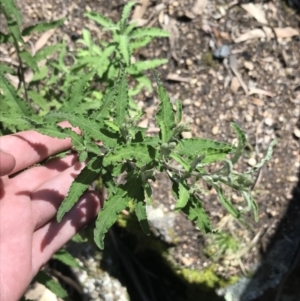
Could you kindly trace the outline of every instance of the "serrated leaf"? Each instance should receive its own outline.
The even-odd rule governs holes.
[[[246,137],[245,133],[242,130],[237,124],[233,123],[231,123],[231,126],[234,130],[238,138],[238,145],[236,150],[234,156],[231,161],[232,161],[232,164],[235,164],[239,159],[243,153],[244,150],[246,145],[247,140]]]
[[[31,90],[27,91],[28,95],[32,100],[32,101],[36,104],[42,109],[44,113],[46,113],[50,110],[49,105],[49,104],[41,94],[34,90]]]
[[[119,23],[120,25],[120,32],[122,35],[126,28],[128,23],[128,19],[132,8],[135,4],[135,2],[131,1],[124,6],[122,13],[121,19]]]
[[[166,91],[159,80],[157,75],[156,74],[156,79],[158,87],[158,97],[160,101],[158,114],[157,112],[156,116],[156,120],[159,126],[165,124],[166,128],[164,131],[166,132],[165,135],[166,143],[172,137],[173,131],[172,131],[175,125],[174,120],[174,114],[171,102],[169,97]]]
[[[68,112],[72,111],[76,111],[76,108],[82,103],[85,89],[88,82],[94,75],[95,71],[92,71],[83,76],[77,81],[75,85],[72,85],[71,90],[70,96],[68,98],[66,103],[65,104],[64,109],[68,111]]]
[[[19,52],[19,55],[21,58],[26,64],[26,65],[35,71],[39,68],[38,67],[35,57],[32,57],[30,53],[28,51],[24,50]]]
[[[235,147],[229,144],[201,138],[195,139],[184,139],[180,140],[176,147],[176,150],[179,155],[194,158],[197,154],[198,156],[205,155],[202,163],[208,163],[213,162],[219,160],[223,160],[227,154],[231,153],[235,148]]]
[[[4,14],[7,24],[9,30],[12,34],[15,40],[14,41],[15,46],[17,42],[21,42],[20,43],[24,44],[24,42],[21,35],[20,28],[20,27],[22,23],[22,17],[20,12],[14,1],[8,0],[2,0],[0,3],[1,12]]]
[[[96,22],[105,28],[109,29],[116,26],[116,24],[114,22],[100,14],[91,12],[86,12],[84,15],[90,19]]]
[[[278,142],[277,138],[276,140],[275,138],[270,144],[268,147],[267,152],[264,158],[260,159],[262,160],[254,166],[248,171],[245,173],[251,173],[259,169],[260,168],[271,159],[273,152],[274,147],[275,147]]]
[[[248,205],[248,209],[247,207],[246,210],[242,210],[247,212],[248,210],[252,209],[255,221],[258,222],[258,206],[256,202],[251,195],[251,194],[245,191],[243,191],[241,192],[244,198]]]
[[[108,153],[104,158],[103,161],[103,166],[107,166],[111,164],[115,164],[117,162],[121,162],[124,160],[128,160],[135,159],[135,164],[139,167],[141,167],[149,163],[154,160],[155,154],[155,149],[150,146],[150,145],[139,143],[140,144],[123,145],[116,147],[113,152]]]
[[[191,195],[190,202],[187,203],[186,207],[181,210],[188,216],[188,217],[191,221],[195,222],[196,225],[202,232],[207,233],[211,232],[211,228],[210,221],[208,216],[205,212],[199,200],[193,195]]]
[[[113,196],[109,196],[109,197],[104,203],[103,209],[99,213],[96,222],[94,232],[94,240],[96,244],[100,249],[104,249],[104,237],[106,233],[109,229],[116,221],[119,213],[127,207],[130,199],[124,190],[118,188],[116,192]]]
[[[41,33],[47,31],[51,29],[56,28],[63,24],[66,19],[64,18],[62,19],[56,20],[54,21],[36,24],[25,28],[24,29],[22,32],[22,36],[27,36],[32,34],[33,33]]]
[[[127,84],[126,75],[124,68],[121,68],[119,77],[116,85],[115,106],[115,116],[114,121],[119,127],[123,127],[124,122],[125,123],[128,112],[128,88]]]
[[[220,201],[224,208],[234,217],[238,219],[239,217],[240,219],[240,213],[237,208],[235,208],[233,204],[224,196],[224,192],[223,191],[219,186],[215,185],[213,185],[218,195]]]
[[[59,50],[62,46],[62,44],[60,43],[58,43],[54,45],[50,45],[48,46],[43,48],[36,53],[34,57],[37,63],[38,62],[42,60],[45,59],[50,55]]]
[[[154,27],[152,28],[138,28],[131,32],[130,36],[129,34],[130,39],[137,39],[145,37],[153,37],[151,38],[158,37],[169,37],[170,35],[170,33],[166,31],[159,28],[154,28]]]
[[[182,102],[180,100],[176,100],[176,107],[175,122],[178,125],[182,120]]]
[[[145,36],[145,37],[137,39],[138,40],[130,40],[129,46],[131,51],[132,54],[136,49],[138,49],[144,47],[151,42],[153,38],[151,37],[149,37]]]
[[[103,98],[102,103],[99,109],[95,111],[92,115],[92,119],[94,119],[100,121],[109,117],[110,116],[109,112],[115,98],[115,91],[114,87],[112,88],[108,88],[107,87],[106,92]]]
[[[169,62],[168,61],[167,59],[155,59],[151,60],[139,61],[133,64],[129,67],[127,69],[130,74],[138,74],[142,72],[143,71],[153,69],[165,64]]]
[[[68,297],[68,294],[62,286],[51,277],[43,271],[41,271],[35,276],[34,280],[42,284],[52,292],[58,297],[64,299]]]
[[[59,250],[51,257],[59,261],[70,267],[74,267],[79,269],[83,269],[82,268],[79,264],[77,260],[64,248],[63,248]]]
[[[48,70],[49,70],[47,66],[45,66],[47,65],[43,66],[39,68],[35,71],[34,75],[31,81],[32,83],[38,81],[42,80],[43,79],[47,76],[48,72]],[[50,83],[49,84],[50,86]]]
[[[143,231],[146,235],[149,235],[150,231],[149,230],[149,226],[147,218],[146,207],[146,203],[143,201],[145,200],[135,200],[134,203],[134,209],[139,222]]]
[[[97,121],[82,115],[78,115],[70,113],[60,112],[52,112],[45,116],[45,120],[56,120],[56,122],[65,120],[69,121],[70,124],[75,127],[79,127],[87,139],[92,139],[101,141],[105,146],[110,147],[117,145],[117,142],[115,138],[109,136],[105,134],[110,132],[105,129],[101,128],[101,123]]]
[[[128,66],[130,65],[130,59],[131,55],[129,47],[129,41],[127,36],[125,35],[120,35],[119,40],[119,50],[123,58],[125,64]]]
[[[176,185],[178,185],[178,197],[175,206],[175,210],[179,210],[184,208],[187,204],[189,200],[190,196],[190,194],[188,190],[184,184],[180,182]]]
[[[180,164],[181,164],[181,165],[188,173],[190,170],[190,166],[182,157],[177,154],[172,152],[170,155],[170,157]]]
[[[99,174],[102,167],[102,157],[93,157],[87,164],[77,177],[75,179],[72,184],[66,197],[59,208],[57,214],[57,221],[60,222],[65,214],[70,211],[72,207],[76,204],[83,193]]]
[[[8,104],[12,109],[17,111],[21,113],[25,116],[29,116],[31,115],[31,111],[27,103],[18,96],[16,88],[8,81],[4,75],[0,73],[0,89],[1,87],[3,93],[7,99],[8,100]]]
[[[25,116],[19,115],[18,115],[15,113],[14,115],[6,114],[1,114],[0,117],[2,123],[6,125],[10,125],[14,126],[19,130],[27,130],[32,128],[33,126],[33,124],[30,119]]]

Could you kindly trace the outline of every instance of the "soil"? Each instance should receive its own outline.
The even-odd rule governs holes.
[[[290,1],[294,8],[289,7],[285,1],[254,1],[266,16],[267,24],[258,21],[246,11],[238,1],[209,0],[204,11],[197,15],[193,0],[163,1],[149,1],[149,6],[142,17],[148,25],[162,27],[172,32],[170,39],[156,39],[150,46],[135,53],[136,59],[169,58],[168,64],[158,69],[161,78],[172,100],[180,99],[183,103],[185,120],[191,122],[191,131],[187,136],[201,137],[230,142],[235,142],[235,136],[230,126],[230,122],[237,122],[246,133],[249,141],[248,152],[237,168],[241,170],[250,166],[261,158],[266,151],[268,145],[275,137],[279,140],[272,159],[262,170],[255,185],[254,194],[259,207],[259,220],[256,224],[250,214],[247,220],[250,226],[244,227],[228,216],[219,204],[215,193],[212,189],[204,200],[204,206],[215,228],[231,234],[238,243],[237,250],[230,249],[218,258],[208,255],[208,247],[215,243],[215,236],[203,236],[183,215],[177,215],[175,230],[178,241],[168,249],[175,264],[183,268],[202,270],[214,262],[216,272],[225,278],[249,274],[262,257],[265,257],[279,239],[288,238],[300,217],[300,27],[300,15],[297,11],[297,0]],[[76,40],[81,34],[83,28],[89,28],[95,37],[103,38],[104,32],[83,16],[84,11],[89,10],[101,13],[115,21],[119,19],[125,1],[109,0],[64,1],[50,0],[46,3],[38,0],[21,0],[25,26],[44,20],[54,20],[63,16],[68,19],[49,41],[66,39],[71,50],[76,47]],[[278,286],[268,291],[257,300],[295,300],[293,296],[300,296],[299,287],[300,273],[300,243],[290,268]],[[154,203],[163,203],[166,211],[174,210],[169,182],[162,174],[155,184]],[[144,91],[137,101],[148,114],[155,112],[157,101],[155,94]],[[291,37],[274,38],[273,31],[277,27],[298,29],[298,34]],[[213,50],[223,45],[229,45],[232,57],[221,58],[212,57]],[[254,38],[246,37],[244,41],[238,42],[241,35],[255,29],[262,33],[267,32],[270,36]],[[209,298],[202,300],[224,300],[212,293]],[[229,65],[236,58],[236,75]],[[238,195],[233,195],[233,201],[237,204],[242,201]],[[153,126],[153,120],[148,116],[148,126]],[[120,233],[124,236],[123,230],[115,229],[115,233]],[[168,283],[168,291],[172,292],[172,284]],[[237,77],[241,76],[242,84]],[[300,237],[299,231],[295,238]]]

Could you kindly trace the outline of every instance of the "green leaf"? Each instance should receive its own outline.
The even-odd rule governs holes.
[[[193,195],[191,195],[190,202],[188,202],[186,207],[181,210],[186,214],[190,220],[196,223],[196,225],[202,232],[207,233],[211,232],[211,228],[210,221],[201,204],[199,200]]]
[[[50,108],[49,108],[50,106],[48,102],[46,100],[41,94],[34,90],[31,90],[27,91],[28,95],[32,100],[32,101],[40,107],[44,113],[45,113],[49,112]]]
[[[30,53],[28,51],[24,50],[20,52],[19,51],[19,55],[21,58],[26,64],[26,65],[35,71],[38,69],[38,66],[36,61],[34,57],[32,57]]]
[[[135,5],[135,2],[131,1],[124,6],[122,13],[121,19],[119,23],[120,25],[120,31],[122,35],[125,30],[126,28],[128,23],[128,19],[133,6]]]
[[[231,126],[234,130],[238,138],[238,145],[236,150],[234,156],[231,161],[232,161],[232,164],[235,164],[239,159],[243,153],[244,150],[247,142],[246,136],[244,132],[242,130],[237,124],[233,123],[231,123]]]
[[[156,68],[164,64],[168,63],[168,60],[166,59],[155,59],[151,60],[139,61],[133,64],[129,67],[127,69],[130,74],[139,74],[143,71]],[[166,91],[163,92],[166,93]],[[166,96],[168,97],[167,94]]]
[[[71,92],[65,105],[66,108],[63,108],[69,112],[76,111],[76,108],[83,102],[84,92],[86,90],[89,80],[93,77],[95,72],[93,71],[92,71],[82,76],[76,83],[76,84],[71,87]]]
[[[146,202],[145,204],[144,200],[139,200],[135,199],[134,204],[134,209],[137,217],[142,229],[145,234],[149,235],[150,232],[147,218],[146,207]],[[143,193],[143,188],[142,191]]]
[[[91,12],[87,12],[86,11],[85,16],[101,25],[102,26],[107,29],[110,29],[111,27],[115,27],[116,25],[114,22],[100,14]]]
[[[130,48],[130,52],[132,53],[137,49],[141,48],[145,46],[151,42],[153,38],[145,36],[145,37],[137,39],[138,40],[130,40],[129,46]]]
[[[15,46],[18,47],[17,43],[19,42],[23,44],[24,44],[24,42],[21,35],[20,28],[20,27],[22,23],[22,17],[20,12],[14,1],[8,0],[3,0],[0,2],[0,6],[1,10],[5,17],[7,24],[9,30],[13,36]]]
[[[131,55],[129,47],[129,40],[127,36],[125,35],[120,35],[119,40],[119,50],[123,58],[125,65],[128,66],[130,65],[130,59]]]
[[[165,133],[165,137],[163,142],[168,142],[172,137],[173,133],[173,129],[175,125],[174,122],[174,114],[171,102],[169,97],[166,91],[163,87],[157,75],[156,74],[156,79],[158,87],[158,97],[160,101],[158,114],[157,112],[156,116],[156,120],[158,124],[160,127],[161,131],[163,130]],[[164,125],[165,129],[161,128],[162,125]]]
[[[16,114],[1,114],[0,116],[1,122],[5,124],[6,125],[10,125],[14,126],[19,130],[26,130],[30,129],[34,127],[33,124],[29,118],[25,116],[19,115],[15,113]]]
[[[242,194],[244,198],[248,205],[248,209],[247,207],[246,210],[243,210],[244,212],[247,211],[246,212],[252,208],[254,217],[254,219],[257,223],[258,221],[258,206],[256,202],[251,195],[251,194],[245,191],[241,191]]]
[[[8,43],[8,42],[12,43],[13,41],[13,39],[11,35],[3,33],[4,32],[0,32],[0,44],[4,43]]]
[[[176,161],[188,172],[190,171],[190,164],[187,163],[182,157],[177,154],[172,152],[170,155],[170,157]]]
[[[182,120],[182,104],[180,100],[176,100],[176,107],[175,122],[178,125]]]
[[[176,150],[179,155],[194,158],[197,154],[198,156],[205,155],[202,163],[210,163],[219,160],[223,160],[227,154],[231,153],[235,148],[235,147],[229,144],[201,138],[195,139],[184,139],[180,140],[176,147]]]
[[[126,192],[120,188],[118,188],[115,194],[109,197],[104,203],[104,207],[99,213],[97,218],[95,227],[94,232],[94,240],[96,244],[100,249],[104,249],[104,237],[109,228],[116,222],[119,213],[127,207],[130,200]]]
[[[57,121],[55,122],[67,120],[71,125],[75,127],[79,127],[83,133],[84,137],[89,140],[92,139],[101,141],[105,146],[110,147],[117,145],[117,140],[116,142],[115,136],[109,136],[109,132],[105,129],[101,128],[101,123],[97,121],[82,115],[70,113],[58,112],[51,112],[45,116],[45,121]]]
[[[240,213],[234,206],[224,195],[223,191],[219,186],[215,185],[213,185],[218,195],[220,201],[224,208],[234,217],[238,219],[240,218]]]
[[[278,142],[277,138],[276,140],[275,138],[270,144],[267,150],[267,152],[264,158],[261,159],[261,161],[251,168],[247,173],[252,173],[260,168],[271,159],[273,152],[274,147],[275,147]]]
[[[82,269],[78,262],[65,248],[62,248],[56,252],[52,257],[53,258],[60,261],[66,265],[70,267],[74,267],[80,269]]]
[[[76,204],[84,192],[88,187],[95,179],[99,174],[102,167],[102,157],[93,157],[75,179],[70,188],[68,194],[62,203],[58,210],[57,215],[57,221],[60,222],[65,214]]]
[[[121,68],[119,77],[116,85],[115,104],[115,116],[114,121],[118,126],[122,127],[126,120],[126,117],[128,113],[128,88],[126,78],[126,74],[124,68]]]
[[[168,37],[170,36],[169,32],[166,31],[159,28],[138,28],[133,31],[132,31],[130,35],[129,34],[130,39],[138,39],[146,37],[153,37],[151,38],[160,37]]]
[[[99,109],[95,111],[92,115],[92,119],[94,119],[98,121],[102,121],[102,120],[107,118],[110,117],[110,111],[112,107],[115,97],[115,89],[114,87],[112,88],[108,88],[107,87],[106,92],[103,98],[102,103]]]
[[[62,286],[51,277],[43,271],[41,271],[35,276],[34,280],[42,284],[52,292],[58,297],[64,299],[68,297],[68,294]]]
[[[62,18],[64,19],[61,19],[49,22],[46,23],[46,22],[38,24],[33,25],[25,28],[24,29],[22,32],[22,36],[27,36],[32,34],[33,33],[41,33],[47,31],[51,29],[56,28],[63,24],[65,22],[66,18]]]
[[[45,59],[50,55],[57,51],[61,48],[63,44],[59,43],[58,43],[54,45],[50,45],[48,46],[43,48],[36,53],[34,57],[37,63],[38,62],[42,60]]]
[[[43,66],[37,70],[36,70],[32,79],[31,82],[34,82],[39,81],[43,79],[47,76],[48,72],[48,70],[49,70],[47,66],[45,66],[47,65]]]
[[[135,164],[139,167],[141,167],[149,163],[154,160],[155,154],[155,149],[150,146],[146,144],[138,143],[140,144],[123,145],[116,147],[113,152],[111,152],[106,155],[103,160],[103,166],[107,166],[111,164],[115,164],[117,162],[121,162],[124,160],[128,160],[135,159]]]
[[[4,75],[0,73],[0,89],[1,87],[3,93],[7,99],[8,100],[8,104],[12,109],[21,113],[25,116],[30,116],[31,112],[29,107],[26,102],[19,97],[17,93],[17,91],[12,84],[8,81]]]
[[[186,185],[180,182],[177,182],[179,183],[173,181],[173,183],[172,190],[177,200],[175,206],[175,210],[177,211],[182,209],[186,207],[190,198],[190,194],[188,189],[187,189]]]

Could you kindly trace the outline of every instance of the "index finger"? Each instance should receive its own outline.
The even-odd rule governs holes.
[[[5,152],[12,155],[15,159],[16,163],[14,169],[9,173],[12,174],[26,168],[47,158],[50,156],[69,149],[72,147],[71,140],[70,138],[63,139],[53,138],[39,133],[32,130],[29,130],[10,135],[0,137],[0,148]]]

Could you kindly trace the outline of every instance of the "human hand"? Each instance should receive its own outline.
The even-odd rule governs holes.
[[[73,180],[85,165],[79,162],[76,155],[71,153],[63,158],[50,159],[45,165],[31,166],[46,159],[55,154],[71,148],[71,139],[61,140],[42,135],[33,131],[26,131],[11,135],[0,137],[0,265],[0,301],[16,301],[21,297],[33,278],[54,253],[95,217],[100,208],[100,196],[94,191],[85,192],[73,209],[65,215],[61,222],[57,223],[55,216],[58,208],[66,195]],[[15,175],[18,171],[23,171]]]

